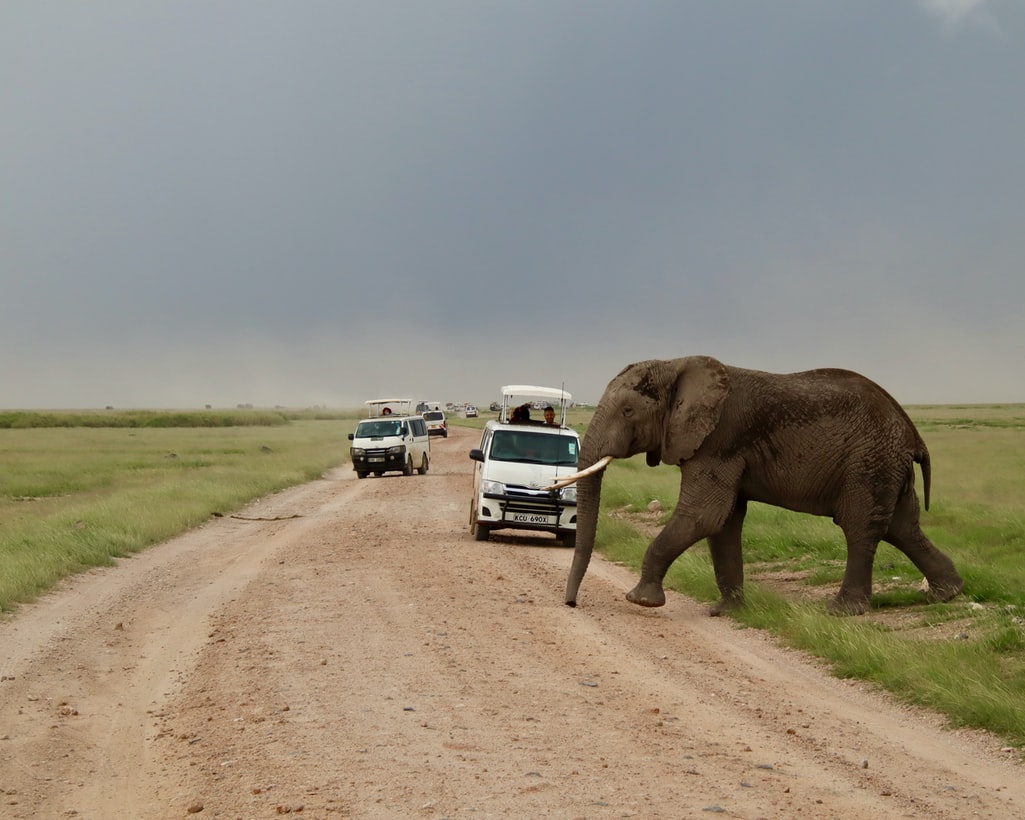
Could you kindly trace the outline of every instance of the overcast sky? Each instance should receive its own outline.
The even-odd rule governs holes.
[[[0,4],[0,408],[358,405],[366,399],[391,395],[487,403],[506,382],[560,385],[591,402],[624,364],[703,353],[742,366],[781,372],[835,365],[864,372],[906,403],[1025,402],[1025,4],[1020,0],[361,0],[6,1]]]

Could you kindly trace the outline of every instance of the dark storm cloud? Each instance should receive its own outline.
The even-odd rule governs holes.
[[[21,3],[0,9],[0,130],[0,274],[4,285],[0,406],[228,403],[354,403],[383,391],[484,401],[504,382],[559,382],[591,399],[627,361],[707,352],[744,365],[786,370],[829,364],[864,370],[906,401],[1025,400],[1025,380],[1015,366],[1022,349],[1023,245],[1025,109],[1017,103],[1025,61],[1025,13],[1015,3],[880,1],[836,4],[355,2]]]

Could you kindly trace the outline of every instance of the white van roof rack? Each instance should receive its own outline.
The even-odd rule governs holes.
[[[407,398],[392,398],[390,399],[382,399],[368,400],[364,403],[368,406],[368,418],[374,418],[387,414],[396,413],[403,415],[409,415],[412,400]]]
[[[572,398],[570,393],[561,388],[556,388],[531,385],[508,385],[501,388],[503,396],[521,396],[525,398],[543,398],[561,402],[564,401],[568,403]]]
[[[506,385],[501,388],[503,400],[500,418],[500,422],[510,422],[510,409],[523,400],[543,400],[554,405],[558,405],[560,412],[559,425],[565,427],[567,410],[572,401],[572,395],[564,389],[533,385],[519,384],[515,385]]]

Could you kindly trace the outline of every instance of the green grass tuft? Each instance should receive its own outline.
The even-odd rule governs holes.
[[[179,426],[180,414],[170,414],[170,424],[71,427],[62,425],[0,429],[0,448],[5,452],[5,468],[0,477],[0,613],[36,597],[70,574],[110,563],[201,524],[216,513],[229,514],[258,497],[317,477],[348,458],[348,436],[355,418],[352,414],[328,420],[288,420],[277,413],[271,425],[213,426]]]

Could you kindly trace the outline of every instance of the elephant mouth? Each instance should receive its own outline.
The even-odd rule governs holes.
[[[659,465],[661,461],[661,453],[657,449],[652,451],[647,451],[646,456],[646,462],[649,467],[655,467]]]

